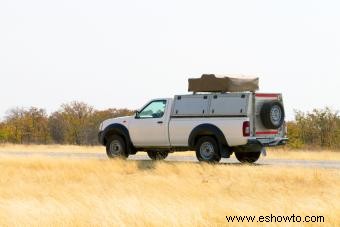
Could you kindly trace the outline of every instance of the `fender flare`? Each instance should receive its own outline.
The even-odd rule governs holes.
[[[117,123],[113,123],[115,124],[108,125],[99,135],[99,140],[100,144],[104,145],[105,147],[108,137],[113,134],[121,136],[124,140],[128,148],[128,152],[131,154],[133,154],[135,149],[130,137],[130,135],[128,130],[124,125]]]
[[[206,124],[201,124],[195,127],[191,132],[189,137],[188,144],[191,149],[195,149],[195,147],[197,140],[198,136],[214,136],[217,140],[218,143],[220,147],[220,152],[223,152],[223,147],[227,146],[228,148],[229,146],[225,137],[222,131],[216,126],[212,124],[210,124],[204,123]]]

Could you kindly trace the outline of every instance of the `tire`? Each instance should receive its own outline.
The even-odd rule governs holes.
[[[235,152],[235,155],[239,162],[240,161],[242,163],[255,163],[259,158],[261,154],[261,152]]]
[[[147,151],[147,153],[150,159],[155,160],[162,160],[166,159],[169,153],[168,151]]]
[[[220,153],[218,144],[214,138],[209,136],[204,136],[199,139],[196,144],[196,156],[198,160],[202,162],[215,163],[219,162],[221,159],[221,155]]]
[[[268,102],[264,103],[261,109],[260,114],[261,120],[263,125],[268,129],[277,129],[281,127],[283,125],[285,117],[285,114],[283,106],[280,102],[276,101],[272,101],[274,102]]]
[[[126,159],[128,156],[127,148],[126,144],[124,140],[121,136],[117,135],[112,135],[112,137],[111,135],[107,141],[106,145],[106,149],[107,155],[109,158],[121,158]]]

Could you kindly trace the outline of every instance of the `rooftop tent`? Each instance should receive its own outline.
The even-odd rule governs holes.
[[[192,92],[236,92],[251,91],[253,92],[259,89],[259,77],[245,77],[227,76],[217,77],[213,74],[203,74],[201,78],[193,78],[189,79],[189,86],[188,90]]]

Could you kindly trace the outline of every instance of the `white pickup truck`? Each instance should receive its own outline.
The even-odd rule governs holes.
[[[209,93],[177,95],[173,98],[162,98],[151,100],[133,116],[129,116],[106,120],[100,124],[99,142],[106,147],[107,154],[109,158],[121,157],[125,158],[140,151],[145,151],[151,159],[156,160],[164,159],[172,152],[195,150],[198,161],[213,162],[219,162],[221,158],[229,158],[233,153],[240,162],[252,163],[257,161],[266,146],[284,145],[287,141],[284,109],[282,95],[278,94],[247,92]]]

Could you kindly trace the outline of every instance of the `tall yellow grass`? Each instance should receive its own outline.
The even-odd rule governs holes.
[[[324,215],[326,226],[340,226],[340,171],[323,169],[268,167],[249,165],[227,164],[213,165],[189,163],[177,163],[142,161],[55,159],[43,157],[17,158],[3,156],[0,160],[0,226],[187,226],[222,226],[229,225],[226,220],[225,215]],[[245,224],[235,224],[235,226],[244,226]],[[289,224],[280,225],[276,226],[289,226]],[[295,223],[290,226],[300,226]],[[320,226],[319,222],[313,226]]]

